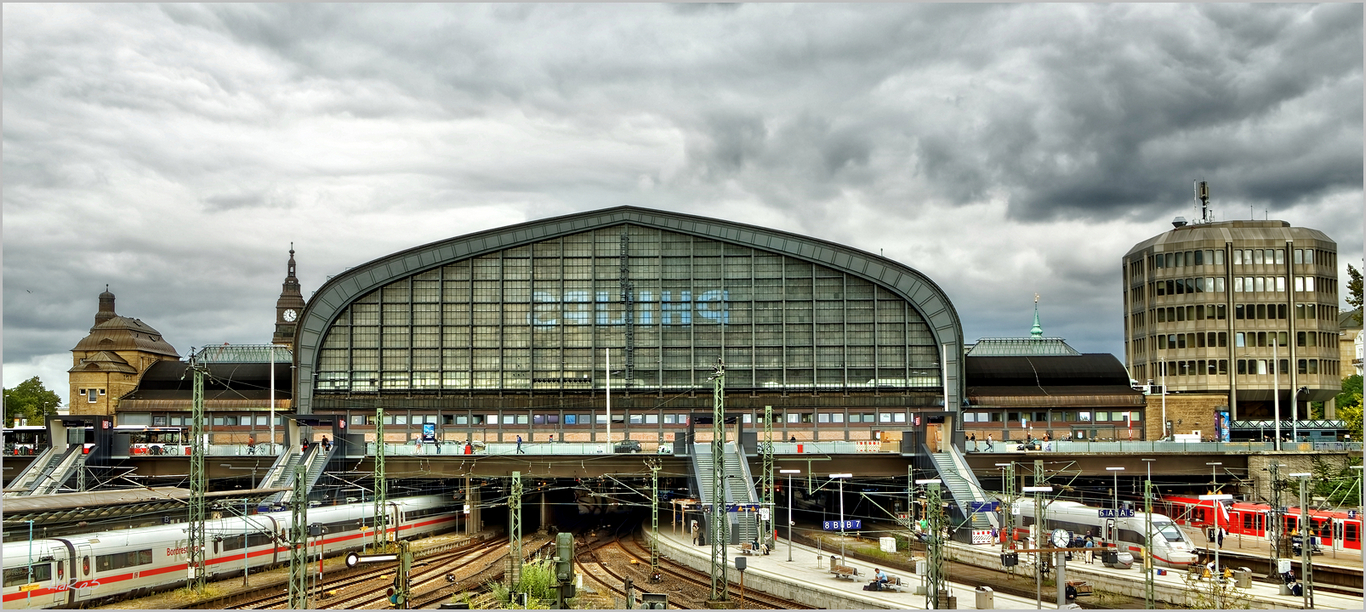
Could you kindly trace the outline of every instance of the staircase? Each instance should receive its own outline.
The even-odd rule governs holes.
[[[754,504],[758,502],[753,480],[741,448],[727,444],[725,455],[728,494],[734,503]],[[737,513],[737,526],[738,542],[752,542],[758,539],[758,513],[754,512]]]
[[[9,492],[4,493],[4,497],[14,497],[52,494],[74,474],[75,469],[79,469],[79,460],[84,448],[84,444],[75,444],[62,449],[50,447],[37,457],[24,472],[11,483]]]
[[[969,525],[971,529],[977,530],[999,528],[995,513],[971,513],[971,503],[993,501],[987,495],[957,448],[950,446],[948,452],[932,453],[930,456],[938,472],[940,479],[955,501],[963,517],[970,519]]]
[[[306,490],[310,491],[326,470],[334,455],[338,451],[339,445],[333,445],[331,450],[324,450],[321,444],[311,444],[306,452],[301,455],[291,455],[290,460],[286,462],[282,471],[278,476],[283,479],[278,483],[270,486],[291,487],[291,490],[277,492],[265,500],[262,504],[288,504],[292,499],[297,465],[302,461],[305,466],[305,476]],[[271,471],[274,475],[274,466]]]
[[[726,484],[724,488],[725,504],[756,504],[757,497],[747,463],[744,459],[742,450],[733,443],[727,443],[721,459],[725,464]],[[692,452],[693,477],[692,481],[696,495],[704,505],[712,505],[714,456],[711,443],[699,443],[694,445]],[[747,542],[755,540],[758,536],[758,513],[750,512],[732,513],[732,541]]]
[[[314,445],[317,449],[308,467],[306,474],[307,490],[311,491],[318,481],[329,465],[333,457],[338,451],[338,445],[334,444],[330,450],[325,450],[319,445]]]
[[[308,450],[302,453],[296,452],[294,448],[288,449],[272,466],[265,478],[261,481],[260,488],[273,488],[290,487],[293,482],[297,465],[317,450],[320,446],[315,444],[310,446]],[[274,494],[262,501],[261,506],[267,507],[283,503],[290,491],[282,491]]]

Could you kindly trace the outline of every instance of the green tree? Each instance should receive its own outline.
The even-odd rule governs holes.
[[[55,415],[62,402],[60,397],[56,393],[45,388],[39,378],[35,376],[10,389],[4,389],[3,394],[4,398],[5,418],[12,422],[15,418],[28,419],[31,424],[41,424],[45,422],[46,417]]]
[[[1313,476],[1310,482],[1312,497],[1323,497],[1332,508],[1357,507],[1360,502],[1360,470],[1352,468],[1362,464],[1361,458],[1353,454],[1346,456],[1345,463],[1337,463],[1318,457],[1312,457],[1312,470]]]
[[[1354,375],[1343,379],[1341,385],[1341,392],[1335,397],[1335,404],[1338,418],[1346,422],[1348,431],[1359,436],[1363,425],[1363,377],[1359,375]]]
[[[1361,271],[1348,264],[1347,268],[1349,277],[1347,284],[1346,300],[1349,305],[1358,311],[1355,315],[1355,320],[1358,324],[1362,322],[1363,289],[1363,280]]]

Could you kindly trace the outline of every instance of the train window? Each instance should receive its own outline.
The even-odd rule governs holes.
[[[90,557],[87,555],[82,557],[82,573],[87,576],[90,572]]]
[[[96,556],[97,570],[101,572],[110,571],[140,565],[152,563],[152,552],[150,548],[145,550],[124,552]]]
[[[1355,523],[1347,523],[1345,526],[1345,531],[1344,540],[1347,542],[1359,542],[1359,525]]]
[[[4,570],[3,586],[8,587],[38,582],[47,581],[51,579],[51,565],[46,563],[31,565],[32,571],[31,581],[29,572],[30,566],[17,567]]]
[[[1254,522],[1253,524],[1254,515],[1247,513],[1243,513],[1243,528],[1249,530],[1254,529]]]

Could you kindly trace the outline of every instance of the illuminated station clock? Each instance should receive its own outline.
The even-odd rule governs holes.
[[[1052,533],[1052,542],[1055,547],[1064,548],[1070,543],[1070,536],[1069,532],[1063,529],[1055,529]]]

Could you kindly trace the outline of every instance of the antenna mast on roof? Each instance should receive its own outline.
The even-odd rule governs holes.
[[[1209,197],[1209,190],[1207,181],[1198,181],[1195,185],[1195,196],[1201,207],[1201,222],[1206,223],[1210,222],[1208,207]]]

